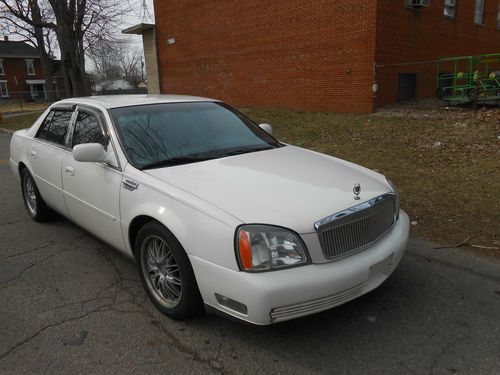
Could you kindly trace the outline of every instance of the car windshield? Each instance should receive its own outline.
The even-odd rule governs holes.
[[[223,103],[211,102],[185,102],[135,106],[115,108],[110,111],[117,129],[124,150],[130,162],[139,169],[143,169],[188,163],[281,147],[280,143],[254,123],[238,112]]]

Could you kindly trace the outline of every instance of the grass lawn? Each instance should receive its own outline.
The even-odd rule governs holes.
[[[32,113],[20,115],[16,115],[12,117],[3,118],[3,122],[0,122],[0,128],[10,129],[13,130],[17,130],[31,127],[31,126],[36,120],[42,112],[36,112]]]
[[[468,244],[500,248],[500,200],[497,195],[500,190],[500,110],[491,110],[474,112],[467,110],[392,110],[369,115],[347,115],[307,112],[279,109],[248,109],[241,109],[254,121],[271,123],[276,137],[281,141],[325,153],[357,163],[385,174],[399,187],[402,197],[402,206],[416,224],[411,226],[414,233],[423,238],[437,241],[445,245],[459,243],[471,236]],[[1,128],[19,129],[31,126],[40,113],[4,119]],[[499,256],[500,250],[475,248],[476,250]]]
[[[45,110],[51,103],[36,102],[32,103],[21,102],[23,103],[13,101],[11,102],[0,102],[0,111],[4,113],[10,113],[25,112],[38,111]]]
[[[414,233],[423,238],[437,241],[444,245],[457,244],[471,236],[468,244],[500,248],[500,230],[500,144],[500,110],[491,110],[474,112],[460,109],[418,110],[396,110],[381,112],[371,115],[343,115],[327,113],[316,113],[277,109],[251,109],[241,110],[258,123],[266,122],[273,125],[274,135],[283,142],[314,150],[354,162],[383,173],[397,185],[402,195],[402,207],[416,224],[411,226]],[[474,248],[492,254],[500,255],[500,250]]]

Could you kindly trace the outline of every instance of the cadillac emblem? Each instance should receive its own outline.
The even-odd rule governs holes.
[[[361,191],[361,187],[359,183],[356,183],[353,188],[354,198],[355,200],[359,200],[360,198],[359,196]]]

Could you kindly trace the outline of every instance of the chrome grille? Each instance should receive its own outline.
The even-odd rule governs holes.
[[[391,228],[395,220],[395,216],[396,198],[394,194],[385,194],[371,200],[345,210],[321,220],[314,224],[318,234],[323,253],[326,258],[336,258],[349,255],[361,249],[365,246],[375,241]]]

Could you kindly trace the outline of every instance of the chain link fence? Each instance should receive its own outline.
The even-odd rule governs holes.
[[[41,111],[47,108],[54,100],[58,100],[65,97],[65,92],[60,90],[55,90],[51,92],[45,90],[43,91],[10,91],[6,96],[5,94],[0,97],[0,111],[4,114],[23,112]],[[52,97],[55,99],[48,99]]]

